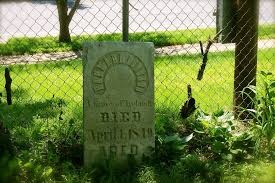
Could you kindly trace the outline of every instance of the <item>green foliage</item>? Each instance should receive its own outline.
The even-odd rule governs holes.
[[[185,127],[189,133],[192,131],[194,132],[194,137],[192,141],[188,144],[189,152],[198,151],[204,154],[205,157],[210,158],[216,160],[220,160],[232,162],[249,159],[252,157],[255,145],[254,134],[250,133],[249,129],[241,131],[237,129],[242,127],[240,122],[234,120],[233,114],[229,112],[225,112],[220,110],[215,112],[211,115],[206,114],[199,110],[198,110],[195,121],[187,122],[184,123]]]
[[[175,135],[160,137],[162,136],[156,136],[154,153],[150,156],[153,157],[153,162],[159,162],[161,166],[165,167],[170,166],[170,165],[175,163],[184,153],[185,155],[185,147],[187,146],[187,142],[191,140],[193,138],[193,134],[189,134],[191,135],[185,137],[181,137],[177,134],[173,134]]]
[[[128,183],[136,182],[136,175],[138,167],[137,163],[133,157],[129,155],[127,158],[126,162],[124,162],[116,161],[112,159],[99,159],[99,160],[92,168],[92,176],[94,177],[94,181],[100,183],[115,183],[130,182]]]
[[[177,131],[177,125],[176,118],[171,116],[171,115],[164,113],[156,113],[155,120],[155,125],[156,133],[161,136],[169,136],[175,134]]]
[[[137,182],[140,183],[157,183],[157,175],[156,175],[154,167],[144,166],[146,167],[142,167],[139,172],[137,178]]]
[[[263,90],[261,91],[257,91],[255,86],[249,86],[242,91],[242,95],[245,97],[249,97],[254,103],[255,109],[245,109],[242,111],[247,112],[255,119],[254,125],[254,129],[257,135],[257,140],[259,145],[261,144],[261,140],[265,139],[267,142],[268,147],[271,149],[273,144],[274,144],[275,130],[275,78],[273,74],[271,73],[261,72],[261,84],[263,88]],[[251,98],[250,94],[248,93],[254,93],[256,97],[254,98],[256,99]]]
[[[255,145],[256,143],[255,136],[252,130],[249,130],[252,128],[249,128],[247,129],[241,133],[239,133],[232,138],[231,149],[230,151],[233,155],[236,162],[239,162],[243,160],[248,160],[253,158],[255,150]]]
[[[259,160],[251,163],[236,164],[238,165],[230,166],[230,165],[225,167],[224,175],[222,181],[225,182],[232,183],[230,182],[247,183],[274,183],[275,177],[275,166],[274,162],[260,161]]]
[[[12,157],[8,154],[1,154],[0,152],[0,182],[15,182],[16,180],[16,176],[18,173],[20,169],[18,162],[16,158]]]
[[[53,172],[53,176],[55,177],[55,182],[60,182],[73,183],[78,182],[80,183],[95,182],[92,176],[93,171],[89,171],[83,168],[84,167],[80,168],[75,166],[69,161],[66,161],[57,166],[56,164],[57,170]]]
[[[177,182],[185,182],[189,183],[194,182],[219,182],[222,176],[222,170],[218,164],[214,162],[206,160],[201,159],[198,155],[193,154],[189,154],[181,159],[172,169],[170,173],[170,174],[176,181]]]
[[[19,161],[20,170],[21,181],[22,179],[26,182],[48,182],[52,181],[53,168],[48,166],[44,166],[32,160],[31,160],[27,162],[25,162]]]
[[[172,165],[167,167],[157,166],[145,166],[140,169],[138,176],[138,183],[148,183],[146,182],[154,183],[163,183],[172,182],[179,183],[186,182],[184,183],[201,182],[219,182],[219,181],[223,175],[223,169],[218,163],[206,160],[204,160],[195,154],[187,154],[179,159]]]

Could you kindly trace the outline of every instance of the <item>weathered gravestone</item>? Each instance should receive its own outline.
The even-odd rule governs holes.
[[[83,53],[84,59],[84,136],[84,162],[86,166],[89,166],[102,158],[113,158],[120,161],[126,160],[129,155],[133,157],[138,161],[141,160],[142,156],[147,153],[150,147],[154,147],[154,86],[153,61],[154,47],[152,43],[135,43],[113,42],[96,42],[84,44],[84,49]]]

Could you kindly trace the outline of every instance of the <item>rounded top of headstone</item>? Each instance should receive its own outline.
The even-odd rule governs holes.
[[[95,94],[101,95],[105,93],[108,88],[115,88],[113,87],[107,87],[106,82],[107,80],[110,86],[114,86],[119,83],[120,88],[116,88],[116,91],[126,91],[126,89],[132,89],[135,93],[140,94],[144,93],[148,87],[149,82],[148,79],[148,73],[146,68],[142,61],[136,56],[126,51],[116,51],[107,54],[100,58],[95,65],[92,71],[93,80],[92,81],[92,86]]]

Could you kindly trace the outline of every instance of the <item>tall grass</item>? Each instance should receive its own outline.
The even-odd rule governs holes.
[[[257,90],[255,86],[249,86],[245,88],[242,92],[243,97],[249,97],[251,101],[253,101],[255,108],[253,109],[243,109],[244,112],[248,112],[253,118],[255,121],[255,129],[257,136],[258,144],[262,144],[261,143],[264,138],[267,142],[267,145],[270,150],[272,149],[272,145],[275,141],[275,78],[273,74],[269,72],[269,73],[265,72],[261,72],[260,77],[263,89],[261,90]],[[254,94],[255,98],[252,98],[249,94],[249,92]],[[257,150],[259,151],[260,146]]]

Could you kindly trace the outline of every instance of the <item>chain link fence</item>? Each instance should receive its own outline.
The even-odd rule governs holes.
[[[215,55],[209,61],[205,75],[206,79],[200,82],[196,78],[196,73],[199,69],[201,61],[199,41],[206,45],[208,37],[215,37],[216,18],[214,14],[217,8],[216,0],[191,1],[177,0],[172,1],[162,0],[148,0],[144,1],[132,0],[130,4],[130,41],[154,41],[157,48],[155,56],[168,56],[156,59],[156,105],[178,107],[186,97],[186,86],[189,82],[194,88],[194,94],[197,98],[198,104],[206,111],[215,111],[217,106],[230,110],[232,106],[234,59],[233,54],[234,44],[213,44],[209,52]],[[70,66],[73,62],[67,62],[64,66],[62,85],[56,84],[61,75],[52,76],[53,80],[49,80],[54,73],[47,73],[47,69],[52,70],[53,68],[40,63],[46,61],[54,61],[48,64],[58,64],[63,60],[74,60],[81,55],[73,49],[76,53],[69,51],[65,52],[61,49],[56,49],[61,53],[56,53],[51,42],[47,45],[47,41],[32,39],[48,36],[59,36],[59,25],[56,1],[41,1],[7,2],[1,2],[1,20],[0,39],[2,43],[12,42],[17,45],[10,49],[10,55],[18,54],[16,48],[21,54],[17,56],[1,56],[1,65],[8,65],[12,68],[18,68],[17,64],[24,64],[19,68],[31,68],[25,63],[38,64],[41,72],[35,71],[43,78],[40,83],[32,72],[25,78],[20,73],[12,72],[14,80],[13,85],[14,90],[25,90],[30,92],[30,99],[48,99],[53,95],[61,97],[67,96],[72,101],[77,98],[77,102],[81,102],[81,77],[77,76],[76,80],[72,82],[70,73],[65,66]],[[97,0],[93,1],[87,0],[82,0],[70,24],[70,31],[75,41],[81,45],[81,41],[87,37],[91,40],[121,40],[120,35],[115,33],[122,33],[122,1],[108,0],[109,1]],[[259,61],[258,70],[274,71],[274,54],[265,54],[265,50],[270,48],[272,53],[274,45],[274,0],[260,0],[259,36]],[[65,91],[59,94],[66,85],[69,91],[71,83],[78,83],[79,88],[77,92]],[[67,6],[72,7],[75,2],[69,1]],[[81,66],[75,68],[81,75]],[[39,45],[43,43],[44,47],[39,50]],[[4,84],[2,77],[2,89]],[[49,52],[44,54],[38,52]],[[88,35],[98,35],[93,37]]]
[[[82,0],[70,24],[70,30],[72,38],[72,43],[59,43],[57,37],[59,33],[59,24],[57,8],[55,1],[38,1],[0,2],[0,46],[1,50],[0,65],[0,74],[1,112],[3,116],[3,120],[10,121],[21,126],[29,126],[35,122],[46,128],[40,129],[48,132],[52,140],[55,136],[72,135],[75,141],[79,141],[81,136],[80,131],[82,124],[82,95],[83,91],[81,51],[81,42],[88,40],[113,40],[118,41],[122,39],[122,1],[114,0]],[[201,48],[205,49],[210,40],[215,37],[217,20],[215,13],[217,9],[217,0],[130,0],[129,33],[129,41],[153,41],[156,47],[155,72],[155,101],[157,117],[162,114],[177,115],[182,104],[187,98],[187,84],[192,86],[192,94],[196,101],[196,105],[209,114],[218,110],[233,110],[235,43],[219,43],[213,42],[208,53],[208,60],[202,80],[198,80],[197,76],[203,59]],[[275,1],[269,0],[260,0],[258,56],[257,71],[275,72]],[[4,69],[9,67],[12,80],[12,93],[13,105],[8,109],[5,104],[6,100]],[[60,142],[62,152],[66,152],[66,146]],[[73,7],[74,1],[68,1],[69,9]],[[76,127],[77,131],[71,130],[72,123]],[[22,129],[18,129],[19,138]],[[60,130],[51,130],[55,128]]]

